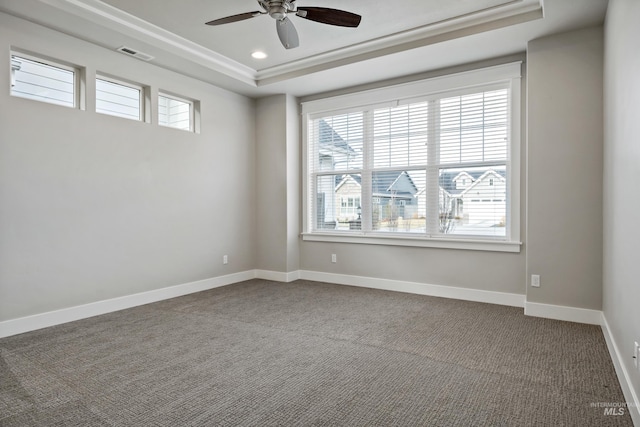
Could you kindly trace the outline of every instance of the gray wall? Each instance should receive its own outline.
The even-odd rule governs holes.
[[[301,177],[302,167],[301,146],[300,111],[298,100],[294,97],[286,95],[287,133],[286,145],[287,169],[287,266],[286,272],[297,271],[300,267],[300,237],[302,217],[301,185],[302,183]]]
[[[301,245],[301,269],[321,272],[378,278],[438,285],[444,285],[509,293],[524,294],[524,254],[457,250],[354,244],[314,242],[304,241]],[[331,253],[337,254],[338,263],[331,263]]]
[[[527,102],[528,108],[527,175],[527,278],[532,274],[541,274],[541,288],[527,287],[527,301],[600,310],[602,302],[602,152],[603,148],[602,89],[603,34],[601,26],[552,36],[532,41],[528,44],[527,59]]]
[[[300,141],[298,103],[294,97],[287,95],[275,95],[259,99],[256,108],[256,130],[257,134],[256,157],[256,209],[257,233],[254,240],[256,248],[258,269],[283,273],[299,270],[300,196]]]
[[[640,375],[634,366],[632,358],[634,341],[640,342],[640,264],[638,259],[640,236],[638,221],[640,209],[640,193],[637,188],[640,178],[640,52],[638,42],[640,38],[640,1],[610,0],[605,27],[605,130],[604,163],[604,293],[603,310],[613,336],[620,350],[636,394],[640,397]]]
[[[256,267],[259,269],[282,272],[286,272],[287,216],[286,155],[286,95],[275,95],[270,97],[259,99],[256,103],[256,131],[258,138],[256,146],[256,211],[257,233],[254,241],[256,249]]]
[[[0,321],[248,270],[255,267],[253,244],[255,227],[254,214],[255,101],[247,98],[0,13],[0,57],[9,58],[10,45],[87,67],[88,109],[83,111],[12,97],[6,86],[0,94]],[[95,70],[200,100],[202,119],[201,134],[196,134],[99,114],[92,112]],[[9,66],[0,67],[0,81],[9,82]],[[222,266],[223,254],[229,254],[229,265]]]

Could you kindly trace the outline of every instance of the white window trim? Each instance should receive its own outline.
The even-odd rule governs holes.
[[[67,63],[57,60],[51,59],[47,56],[27,53],[17,50],[12,49],[9,54],[11,66],[11,84],[10,89],[15,84],[15,77],[14,70],[19,70],[19,68],[14,68],[13,56],[41,63],[48,66],[65,70],[73,73],[73,84],[74,90],[73,105],[71,106],[52,103],[41,100],[23,97],[11,94],[11,96],[32,101],[41,102],[46,104],[58,106],[75,109],[81,109],[82,102],[81,101],[82,94],[81,85],[81,75],[83,70],[78,66]]]
[[[425,80],[333,97],[315,100],[302,103],[303,163],[303,229],[302,240],[307,241],[422,247],[508,252],[520,252],[521,246],[520,208],[521,112],[521,69],[522,61],[438,77]],[[509,240],[502,239],[478,238],[447,236],[446,238],[387,233],[361,232],[311,231],[309,216],[312,207],[308,205],[310,187],[309,183],[308,146],[308,122],[310,118],[320,117],[326,114],[336,114],[357,110],[361,106],[380,105],[397,105],[454,90],[464,92],[480,86],[509,82],[510,90],[510,137],[509,158],[507,174],[509,178],[507,200],[511,201],[507,206],[510,227],[508,232]]]
[[[191,132],[196,132],[197,127],[195,122],[196,120],[196,101],[169,93],[162,91],[158,91],[158,101],[160,97],[162,97],[189,104],[189,129],[182,129],[167,125],[161,125],[158,116],[158,123],[161,127]],[[158,112],[159,114],[159,107]]]
[[[486,251],[519,253],[521,248],[522,243],[514,241],[471,239],[460,237],[436,238],[426,238],[421,236],[400,234],[384,233],[362,233],[346,232],[342,233],[334,231],[327,232],[323,232],[303,233],[301,234],[303,241],[327,242],[336,243],[348,243],[378,245],[454,249],[475,250]]]
[[[126,81],[121,79],[112,77],[108,75],[97,73],[95,77],[96,80],[101,80],[115,84],[138,90],[140,91],[139,108],[140,114],[138,119],[136,119],[109,114],[96,111],[99,114],[103,114],[127,119],[137,121],[146,122],[146,111],[147,109],[145,104],[146,100],[146,89],[143,85]],[[94,97],[97,101],[97,92]]]
[[[13,88],[14,87],[16,83],[15,72],[20,70],[21,68],[21,64],[19,60],[18,59],[14,59],[14,54],[10,54],[11,67],[11,71],[10,80],[11,88]]]

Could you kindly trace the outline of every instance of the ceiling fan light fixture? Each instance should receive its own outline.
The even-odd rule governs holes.
[[[255,51],[251,53],[251,56],[255,59],[263,59],[267,58],[268,55],[265,52],[261,51]]]
[[[269,12],[268,12],[271,17],[277,20],[281,20],[285,18],[287,14],[287,10],[285,7],[281,6],[274,6],[270,7]]]

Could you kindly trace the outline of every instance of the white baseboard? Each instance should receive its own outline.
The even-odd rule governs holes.
[[[6,321],[0,322],[0,338],[18,334],[133,307],[185,295],[256,278],[288,283],[300,279],[385,290],[510,306],[523,307],[526,315],[591,324],[601,325],[602,314],[600,311],[527,302],[525,295],[404,281],[303,270],[288,272],[281,272],[265,270],[251,270],[237,273],[106,300]]]
[[[525,302],[525,295],[447,286],[420,283],[367,277],[346,275],[302,270],[298,273],[301,279],[346,285],[409,293],[462,300],[518,307],[523,307]]]
[[[256,278],[288,283],[300,279],[305,279],[332,283],[433,296],[520,307],[524,305],[524,295],[470,289],[391,280],[308,271],[281,272],[265,270],[251,270],[233,274],[164,288],[58,310],[6,321],[0,322],[0,338],[27,332],[112,312],[185,295]]]
[[[25,317],[0,322],[0,338],[6,337],[52,326],[121,310],[168,299],[227,285],[255,278],[257,273],[253,270],[247,271],[188,283],[101,301]]]
[[[601,325],[604,337],[612,359],[616,373],[622,389],[627,405],[627,410],[631,416],[634,425],[640,426],[640,400],[633,387],[629,373],[625,367],[623,355],[620,351],[612,334],[604,313],[602,313],[601,320]]]
[[[282,282],[288,283],[300,279],[300,271],[286,272],[281,272],[266,270],[255,270],[255,277],[261,279]]]
[[[530,316],[546,318],[588,324],[599,325],[601,324],[602,312],[598,310],[585,309],[573,307],[545,304],[529,302],[527,301],[524,306],[524,314]]]

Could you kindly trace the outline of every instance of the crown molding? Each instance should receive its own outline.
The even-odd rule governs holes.
[[[99,0],[37,0],[40,2],[107,28],[110,28],[135,39],[160,48],[172,54],[234,79],[252,87],[260,87],[297,77],[417,48],[449,40],[539,19],[543,17],[542,0],[512,0],[496,6],[375,39],[307,57],[287,63],[259,70],[254,69],[180,36],[103,2]]]
[[[260,86],[361,61],[401,52],[441,42],[543,18],[543,8],[539,0],[516,0],[501,5],[445,20],[432,23],[422,26],[317,55],[312,56],[288,63],[260,70],[256,73],[256,79]]]
[[[160,47],[164,50],[252,86],[257,87],[255,70],[207,48],[121,10],[98,0],[37,0],[43,3],[110,29],[114,29],[124,34],[149,44]]]

